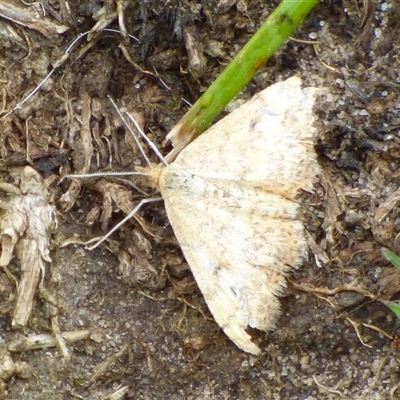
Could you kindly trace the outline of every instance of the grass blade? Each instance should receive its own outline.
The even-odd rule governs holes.
[[[390,262],[399,270],[400,270],[400,258],[392,252],[389,250],[385,248],[381,248],[381,252],[384,258]]]

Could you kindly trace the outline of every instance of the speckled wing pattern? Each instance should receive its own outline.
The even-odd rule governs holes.
[[[175,161],[160,172],[158,187],[164,199],[168,217],[199,287],[216,321],[232,341],[240,348],[247,352],[259,354],[260,350],[245,330],[248,326],[266,331],[273,328],[279,312],[279,302],[276,296],[281,293],[285,285],[285,276],[290,269],[300,265],[306,253],[306,246],[302,222],[298,218],[296,197],[301,189],[311,191],[319,168],[313,148],[314,131],[312,110],[317,90],[313,88],[302,89],[300,78],[291,78],[266,89],[212,127],[181,152]]]

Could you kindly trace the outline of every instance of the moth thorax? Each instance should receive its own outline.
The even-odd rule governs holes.
[[[147,186],[152,188],[159,189],[159,184],[160,176],[162,171],[165,167],[161,165],[153,164],[149,167],[137,167],[136,170],[143,173],[142,179],[143,185]]]

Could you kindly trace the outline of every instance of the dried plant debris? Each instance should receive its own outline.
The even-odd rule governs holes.
[[[14,375],[24,379],[31,377],[34,373],[34,369],[26,362],[13,359],[13,352],[16,359],[15,353],[27,352],[40,349],[47,349],[59,346],[59,342],[52,334],[34,334],[26,336],[18,333],[13,333],[12,337],[0,345],[0,381],[6,381]],[[66,343],[71,344],[80,341],[89,339],[96,340],[101,337],[101,332],[91,331],[86,329],[66,332],[61,332],[62,337]]]
[[[10,379],[14,374],[22,378],[29,378],[33,373],[32,369],[26,362],[22,361],[14,361],[10,353],[5,345],[0,345],[0,381],[4,381]]]
[[[40,281],[45,277],[46,263],[51,261],[49,254],[50,235],[56,224],[55,210],[53,206],[49,204],[47,189],[41,176],[32,168],[28,166],[13,170],[13,177],[19,184],[19,188],[8,184],[0,184],[0,189],[7,191],[10,195],[7,200],[1,200],[0,207],[3,212],[0,222],[1,253],[0,262],[0,267],[8,267],[13,257],[17,258],[21,265],[21,277],[18,286],[18,296],[12,316],[12,326],[26,326],[31,312],[33,299]]]
[[[35,14],[32,8],[22,7],[17,6],[5,1],[0,1],[0,16],[11,21],[15,23],[37,31],[46,36],[57,34],[62,34],[66,32],[69,28],[67,26],[58,24],[52,21],[48,18],[41,15],[35,15]]]

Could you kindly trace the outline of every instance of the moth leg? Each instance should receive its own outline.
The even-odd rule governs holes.
[[[126,222],[130,219],[140,210],[143,205],[151,202],[160,201],[162,200],[162,197],[154,197],[146,199],[142,199],[134,209],[122,220],[115,226],[104,236],[93,245],[89,247],[87,247],[88,250],[92,250],[97,247],[109,237],[117,230]]]

